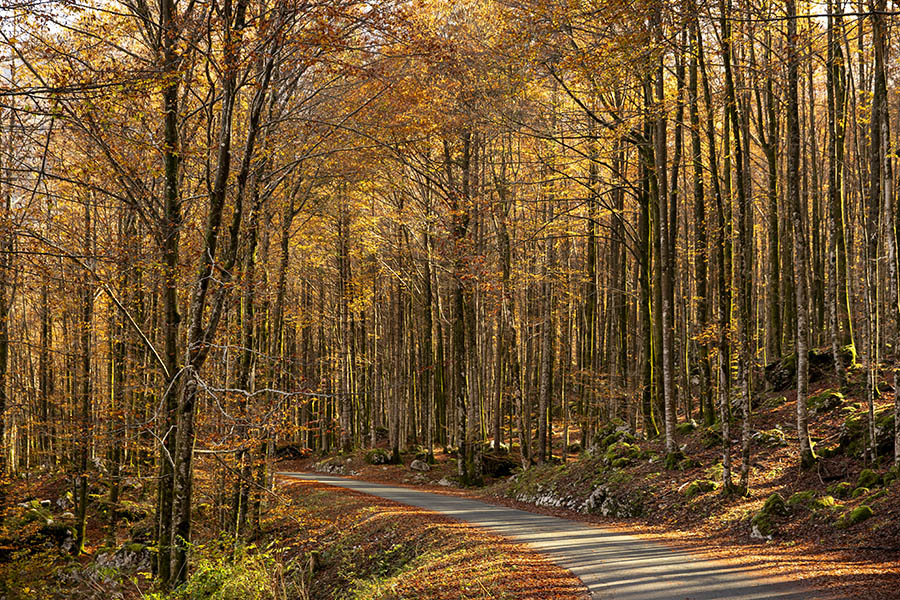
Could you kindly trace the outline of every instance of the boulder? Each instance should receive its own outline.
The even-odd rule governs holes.
[[[493,452],[485,453],[482,457],[484,474],[493,477],[509,477],[518,468],[520,464],[519,460],[508,453],[491,451]]]
[[[847,528],[864,521],[871,517],[874,513],[872,509],[866,505],[861,505],[845,513],[835,522],[835,526],[842,529]]]
[[[410,464],[409,469],[416,471],[425,472],[429,471],[431,467],[423,460],[415,459]]]
[[[809,397],[807,403],[809,411],[812,416],[823,414],[833,411],[842,406],[845,400],[844,395],[838,390],[828,389],[824,391]]]
[[[390,463],[390,456],[388,452],[379,448],[375,448],[366,452],[364,459],[366,463],[374,465],[382,465]]]
[[[881,485],[882,481],[882,477],[877,473],[871,469],[864,469],[860,474],[858,479],[857,486],[859,488],[872,488]]]

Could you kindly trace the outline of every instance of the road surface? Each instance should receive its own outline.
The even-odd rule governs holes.
[[[687,551],[590,524],[488,504],[470,499],[316,473],[280,472],[282,476],[311,481],[361,492],[396,502],[436,512],[527,545],[546,556],[581,579],[595,600],[804,600],[822,597],[788,581],[774,581],[758,573],[758,559],[749,555],[744,565],[727,564],[701,558]]]

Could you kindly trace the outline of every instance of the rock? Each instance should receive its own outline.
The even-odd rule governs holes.
[[[506,477],[511,475],[519,466],[519,461],[508,453],[491,451],[482,455],[484,474],[493,477]]]
[[[788,507],[804,506],[808,506],[815,496],[815,492],[811,490],[807,491],[795,492],[787,501],[786,503]]]
[[[859,523],[868,519],[874,514],[872,509],[866,505],[861,505],[856,508],[844,514],[835,522],[835,526],[843,529]]]
[[[849,482],[841,482],[828,487],[827,490],[828,494],[832,495],[839,498],[848,498],[851,494],[854,488]]]
[[[376,448],[366,452],[365,457],[365,462],[374,465],[382,465],[390,463],[390,456],[384,449]]]
[[[857,498],[869,494],[870,490],[868,487],[856,487],[851,494],[851,498]]]
[[[312,450],[295,443],[284,443],[277,446],[275,450],[275,456],[277,461],[287,460],[291,460],[307,458],[312,454]]]
[[[440,480],[436,482],[437,485],[445,487],[453,487],[456,485],[445,477],[440,479]]]
[[[751,537],[755,539],[765,539],[769,540],[773,539],[777,530],[772,520],[771,516],[762,511],[754,516],[751,521]]]
[[[702,479],[691,482],[685,486],[681,493],[686,497],[690,499],[700,495],[701,494],[713,491],[717,489],[718,485],[715,481]]]
[[[60,515],[61,520],[62,519],[73,520],[75,519],[75,515],[73,513],[69,512],[65,512]]]
[[[617,441],[607,447],[605,455],[605,460],[607,464],[611,464],[618,459],[627,459],[629,460],[638,458],[641,452],[639,447],[625,441]]]
[[[859,488],[870,488],[878,486],[882,483],[882,477],[877,473],[871,469],[864,469],[860,474],[858,479],[857,486]]]
[[[765,400],[762,404],[762,408],[771,409],[777,408],[781,406],[787,402],[787,398],[782,395],[776,395],[778,396],[773,396]]]
[[[762,532],[757,524],[752,524],[750,536],[753,539],[759,539],[772,540],[774,535],[766,535]]]
[[[409,469],[416,471],[425,472],[429,471],[431,467],[427,463],[422,460],[414,459],[410,464]]]
[[[701,442],[705,449],[711,448],[722,444],[722,438],[720,426],[718,423],[715,425],[704,429],[701,434]]]
[[[61,497],[56,500],[56,506],[59,508],[57,509],[65,511],[73,507],[73,503],[71,499],[71,492],[67,492],[67,494]]]
[[[776,492],[771,495],[766,501],[763,507],[762,511],[772,515],[785,516],[789,514],[789,510],[784,499],[780,494]]]
[[[683,453],[679,450],[673,452],[667,453],[664,460],[664,465],[666,469],[671,470],[680,469],[680,465],[682,461],[686,458]]]
[[[848,407],[849,415],[841,427],[839,435],[837,452],[849,456],[862,457],[866,450],[868,439],[867,427],[868,417],[866,411],[856,407]],[[892,456],[894,448],[894,436],[893,407],[885,407],[875,412],[875,439],[878,456]]]
[[[807,405],[811,416],[813,416],[830,412],[842,406],[845,400],[844,395],[838,390],[829,389],[811,396],[808,398]]]
[[[792,353],[766,366],[764,372],[764,378],[769,385],[770,390],[778,392],[787,388],[795,383],[797,366],[796,353]],[[809,376],[810,382],[819,381],[828,375],[834,373],[834,357],[830,350],[825,351],[809,350]],[[841,350],[844,365],[850,364],[854,358],[852,352],[845,348]]]
[[[676,432],[681,435],[686,435],[694,431],[699,427],[695,420],[691,419],[689,422],[681,423],[676,426]]]
[[[761,446],[772,447],[782,447],[788,445],[786,439],[785,433],[780,429],[776,428],[770,430],[758,431],[751,435],[751,439]]]
[[[44,499],[39,502],[40,506],[44,508],[50,508],[52,502],[48,499]]]
[[[150,551],[147,546],[139,543],[127,543],[112,553],[103,553],[97,556],[95,563],[99,567],[111,568],[121,572],[130,573],[141,571],[149,571],[151,566],[151,556]]]

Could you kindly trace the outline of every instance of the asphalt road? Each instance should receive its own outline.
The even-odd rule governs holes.
[[[433,511],[528,545],[576,575],[584,582],[594,599],[613,600],[807,600],[821,597],[805,590],[797,582],[775,581],[761,576],[759,559],[750,555],[741,565],[721,563],[701,558],[687,551],[589,524],[488,504],[474,500],[322,474],[282,472],[282,476],[318,482],[380,497],[388,500]]]

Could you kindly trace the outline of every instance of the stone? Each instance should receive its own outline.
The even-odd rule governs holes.
[[[700,495],[701,494],[713,491],[717,489],[718,485],[715,481],[709,480],[701,480],[703,479],[691,482],[683,487],[682,494],[689,499]]]
[[[409,468],[415,471],[425,472],[429,471],[431,467],[427,463],[422,460],[414,459],[410,464]]]
[[[874,512],[868,505],[861,505],[844,514],[836,521],[835,526],[839,528],[846,528],[864,521],[873,516]]]
[[[815,492],[811,490],[807,491],[795,492],[786,502],[787,506],[791,507],[800,506],[808,506],[815,496]]]
[[[843,405],[845,398],[843,394],[838,390],[829,389],[811,396],[808,398],[807,405],[811,416],[822,414],[833,411]]]
[[[390,456],[384,449],[376,448],[366,452],[365,457],[365,462],[374,465],[382,465],[390,463]]]
[[[772,515],[785,516],[789,514],[789,510],[784,499],[780,494],[776,492],[771,495],[766,501],[761,511]]]
[[[880,485],[882,481],[882,477],[877,473],[871,469],[864,469],[860,474],[857,483],[857,488],[871,488]]]
[[[869,494],[870,490],[868,487],[862,487],[862,486],[854,489],[851,494],[851,498],[857,498]]]
[[[848,482],[841,482],[830,486],[829,486],[827,490],[828,494],[832,495],[838,498],[848,498],[851,494],[853,490],[853,485]]]

